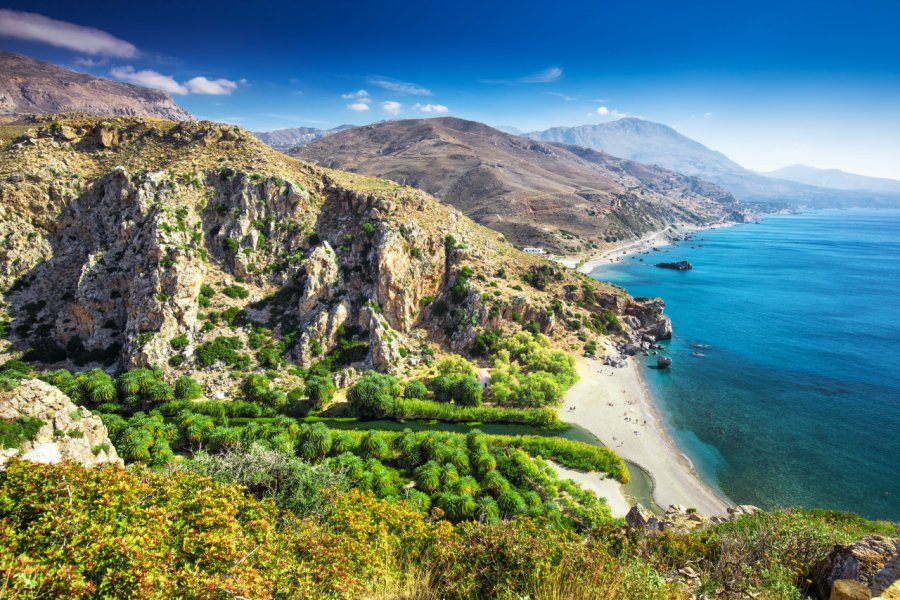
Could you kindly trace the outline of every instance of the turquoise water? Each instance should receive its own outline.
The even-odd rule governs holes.
[[[672,428],[677,442],[705,476],[736,502],[763,506],[813,506],[858,512],[868,517],[900,520],[900,224],[900,210],[861,210],[769,217],[759,223],[701,232],[690,241],[596,269],[592,276],[622,285],[634,296],[662,296],[676,332],[668,347],[674,363],[669,371],[656,370],[646,358],[643,373]],[[694,264],[694,270],[681,272],[655,268],[652,263],[684,259]]]

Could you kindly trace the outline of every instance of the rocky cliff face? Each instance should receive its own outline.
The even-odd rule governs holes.
[[[269,336],[295,361],[306,366],[348,345],[367,350],[345,358],[359,366],[398,371],[418,362],[427,342],[455,352],[468,352],[476,335],[486,327],[516,331],[529,322],[565,348],[580,348],[587,336],[640,345],[646,337],[665,338],[671,331],[658,300],[635,301],[622,291],[514,249],[500,234],[477,226],[458,212],[419,191],[383,181],[312,167],[268,149],[247,132],[213,123],[159,123],[147,120],[74,117],[31,120],[0,152],[0,284],[7,286],[6,303],[12,325],[11,348],[42,364],[160,366],[172,375],[198,368],[196,350],[224,335],[249,347],[251,334]],[[202,366],[213,379],[228,365]]]
[[[105,464],[123,464],[109,438],[106,428],[98,417],[94,416],[86,409],[75,406],[70,399],[57,388],[39,380],[29,380],[10,391],[0,394],[0,419],[16,419],[24,416],[38,419],[44,423],[33,440],[24,442],[20,448],[0,450],[0,466],[9,458],[14,456],[40,463],[55,463],[65,460],[72,460],[86,466]]]
[[[193,118],[190,113],[178,106],[166,92],[118,82],[68,70],[52,64],[9,52],[0,52],[0,114],[35,114],[65,112],[79,112],[101,115],[141,115],[176,120],[188,120]]]

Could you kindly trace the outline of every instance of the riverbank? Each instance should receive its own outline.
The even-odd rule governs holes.
[[[561,412],[561,418],[591,431],[597,438],[624,458],[638,465],[648,472],[654,482],[653,497],[657,504],[664,508],[674,503],[695,509],[708,516],[725,514],[730,503],[703,481],[690,462],[676,447],[654,402],[642,380],[634,359],[629,359],[625,368],[607,367],[598,360],[579,358],[577,364],[580,380],[567,392]],[[620,488],[617,494],[611,491],[607,497],[611,507],[619,501],[617,495],[623,495]],[[597,483],[589,477],[584,477],[578,483],[593,488]]]
[[[644,236],[637,240],[632,240],[605,250],[597,254],[584,256],[577,256],[558,259],[560,263],[586,274],[591,272],[598,267],[621,261],[629,255],[648,251],[675,243],[699,231],[728,227],[738,224],[732,222],[701,226],[678,223],[669,226],[662,230]]]

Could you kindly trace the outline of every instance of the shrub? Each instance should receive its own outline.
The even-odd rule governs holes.
[[[235,366],[240,362],[240,354],[237,352],[243,348],[243,342],[237,337],[218,336],[211,341],[201,344],[197,349],[196,356],[196,360],[199,366],[204,367],[209,367],[220,361],[228,365]]]
[[[321,410],[334,396],[336,389],[331,377],[318,377],[314,376],[306,379],[304,393],[307,396],[315,410]]]
[[[178,351],[182,351],[188,346],[189,342],[188,335],[182,334],[172,338],[170,341],[170,345],[174,350]]]
[[[187,375],[183,375],[176,379],[174,387],[174,394],[177,399],[190,400],[196,399],[202,397],[202,389],[199,382]]]
[[[233,284],[228,286],[223,289],[223,294],[230,298],[235,299],[246,299],[249,295],[249,291],[241,285]]]
[[[378,418],[390,415],[393,411],[395,399],[399,394],[398,383],[394,377],[373,371],[367,371],[360,380],[350,387],[347,393],[347,398],[350,405],[359,416]]]
[[[483,389],[481,385],[477,379],[470,376],[459,378],[453,383],[451,393],[454,401],[458,404],[470,407],[480,405],[482,401]]]
[[[407,382],[404,388],[404,397],[410,399],[422,399],[428,396],[428,390],[424,384],[418,380],[414,379]]]
[[[27,416],[21,416],[15,419],[0,419],[0,448],[18,448],[23,442],[34,440],[44,423],[42,420]]]
[[[469,376],[475,377],[476,373],[474,366],[461,355],[451,354],[439,360],[436,364],[436,370],[439,376],[443,377],[462,376],[464,377]]]

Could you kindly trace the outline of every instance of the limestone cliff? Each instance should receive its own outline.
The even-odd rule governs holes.
[[[539,257],[518,252],[501,234],[478,226],[456,210],[414,189],[371,178],[316,168],[268,149],[246,130],[207,122],[175,123],[151,119],[68,116],[23,120],[17,135],[4,141],[0,158],[0,274],[12,327],[12,349],[41,364],[160,366],[172,374],[201,368],[213,379],[228,365],[199,364],[196,351],[222,336],[236,337],[241,344],[264,332],[295,361],[306,366],[340,348],[365,346],[369,351],[346,359],[359,365],[397,372],[417,362],[429,342],[442,350],[468,353],[477,334],[487,328],[514,330],[536,327],[565,349],[579,350],[586,339],[638,349],[644,340],[666,337],[671,331],[659,300],[633,300],[621,289],[600,283]]]
[[[26,460],[43,463],[54,463],[70,459],[88,467],[108,463],[122,465],[123,463],[109,439],[106,427],[99,418],[86,409],[77,407],[65,394],[55,387],[39,380],[28,380],[10,391],[0,394],[0,419],[16,419],[20,417],[33,417],[44,423],[33,439],[26,441],[17,449],[0,449],[0,465],[10,457],[17,456]]]

